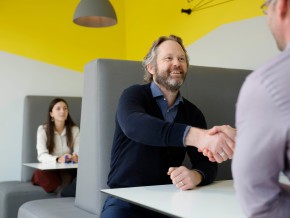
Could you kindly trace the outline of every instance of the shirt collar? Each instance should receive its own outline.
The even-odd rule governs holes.
[[[164,96],[162,92],[156,83],[153,81],[150,86],[152,94],[154,98],[160,97],[164,97]],[[176,105],[180,103],[181,102],[183,102],[183,99],[179,91],[176,99],[175,102],[174,106],[175,105]]]
[[[65,136],[66,134],[66,127],[65,127],[60,135],[61,136]],[[58,134],[57,131],[54,131],[54,134]]]

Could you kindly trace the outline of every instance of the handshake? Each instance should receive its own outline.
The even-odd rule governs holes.
[[[224,125],[222,126],[215,126],[211,129],[207,130],[191,127],[185,139],[185,144],[188,146],[192,146],[197,147],[198,151],[203,153],[203,155],[208,157],[210,161],[216,162],[220,163],[228,159],[232,159],[234,151],[236,134],[236,129],[228,125]]]

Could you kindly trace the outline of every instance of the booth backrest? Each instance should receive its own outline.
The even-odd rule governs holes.
[[[123,90],[129,86],[137,83],[142,84],[144,71],[140,61],[134,61],[102,59],[98,59],[89,63],[85,66],[84,83],[84,89],[82,102],[80,152],[77,183],[76,206],[92,213],[99,215],[101,211],[106,195],[101,193],[100,189],[108,188],[106,183],[110,165],[110,158],[111,148],[115,125],[114,121],[116,108],[119,97]],[[202,110],[208,123],[208,128],[214,125],[227,124],[234,125],[235,106],[239,90],[245,78],[251,72],[246,70],[206,67],[190,66],[186,81],[182,89],[182,95],[195,104]],[[230,169],[230,160],[221,165],[220,173],[217,179],[232,179]]]
[[[49,105],[52,100],[58,96],[26,96],[24,100],[23,128],[22,149],[22,163],[29,163],[38,162],[37,158],[36,143],[36,139],[37,129],[39,125],[43,124],[46,120],[47,113]],[[60,97],[67,101],[69,108],[69,112],[72,118],[79,127],[80,125],[81,105],[82,97]],[[21,175],[21,181],[26,182],[30,181],[33,173],[34,169],[26,166],[22,166]]]

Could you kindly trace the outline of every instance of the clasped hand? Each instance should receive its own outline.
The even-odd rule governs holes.
[[[200,143],[198,147],[198,151],[203,153],[203,155],[207,156],[209,159],[211,161],[220,163],[227,160],[228,159],[232,159],[234,151],[236,134],[236,129],[235,129],[228,125],[225,125],[221,126],[215,126],[209,130],[205,130],[204,133],[205,134],[203,142]]]
[[[174,185],[181,190],[189,190],[194,188],[202,181],[202,177],[200,173],[194,170],[190,170],[187,168],[183,166],[179,166],[181,167],[170,167],[167,173],[170,177]]]
[[[58,158],[58,163],[72,163],[70,162],[74,163],[78,163],[78,155],[76,154],[73,155],[69,154],[65,154],[61,156]]]

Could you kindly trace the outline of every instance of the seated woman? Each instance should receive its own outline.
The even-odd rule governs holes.
[[[36,145],[39,162],[46,163],[53,163],[78,162],[79,140],[80,129],[79,128],[70,117],[67,102],[61,98],[55,98],[50,103],[47,116],[47,120],[44,124],[39,126],[37,132],[37,145]],[[70,184],[72,180],[76,177],[76,169],[65,169],[63,170],[36,170],[32,177],[32,184],[41,186],[47,192],[56,192],[60,196],[61,191]]]

